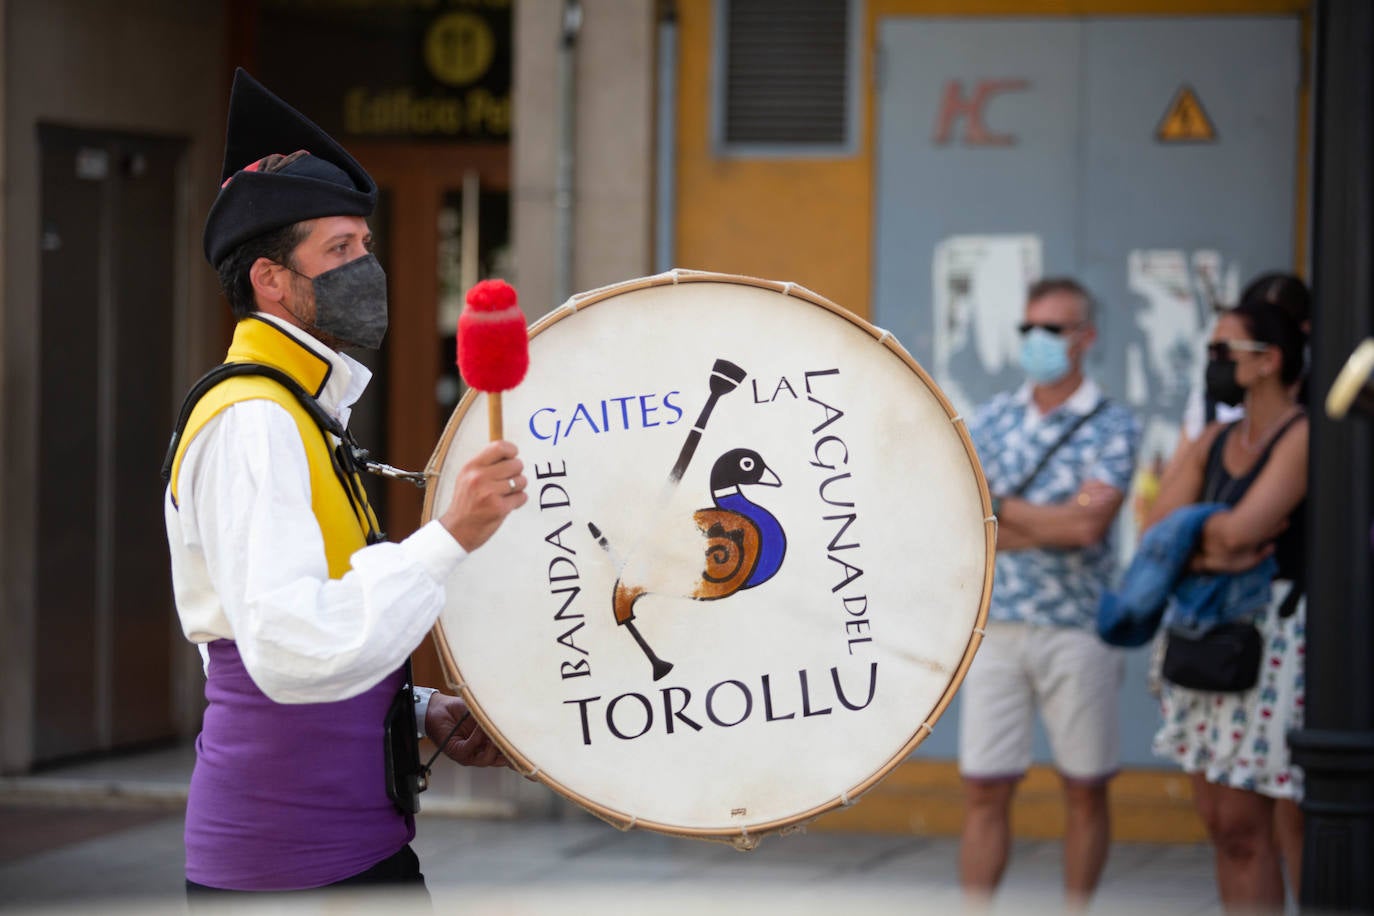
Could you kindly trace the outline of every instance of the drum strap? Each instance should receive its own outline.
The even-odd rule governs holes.
[[[219,365],[202,376],[192,387],[182,405],[161,470],[163,483],[169,483],[177,450],[186,425],[196,405],[204,395],[217,385],[232,377],[248,375],[268,378],[280,385],[291,394],[321,430],[337,438],[341,445],[332,453],[336,471],[355,506],[361,495],[357,478],[363,470],[381,476],[409,481],[423,489],[427,479],[425,473],[403,471],[386,464],[372,460],[368,450],[359,446],[351,431],[330,414],[301,386],[288,374],[272,366],[251,362],[233,362]],[[375,531],[370,512],[364,511],[360,516],[365,522],[369,544],[384,539],[384,535]]]

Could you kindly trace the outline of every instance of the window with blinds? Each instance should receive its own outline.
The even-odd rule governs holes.
[[[718,148],[725,154],[786,155],[845,152],[854,138],[855,0],[717,0],[717,83],[715,124]]]

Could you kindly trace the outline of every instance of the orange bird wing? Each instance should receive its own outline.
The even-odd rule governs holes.
[[[696,589],[691,597],[701,600],[715,600],[729,596],[739,589],[749,577],[758,561],[760,549],[760,531],[754,522],[739,513],[714,507],[695,511],[694,517],[697,527],[705,539],[704,564],[701,578]]]

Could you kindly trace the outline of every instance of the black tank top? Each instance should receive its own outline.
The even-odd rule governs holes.
[[[1216,437],[1209,451],[1205,468],[1202,501],[1224,503],[1230,506],[1236,506],[1267,463],[1277,443],[1291,425],[1306,414],[1300,412],[1289,419],[1272,438],[1250,470],[1242,476],[1234,477],[1225,469],[1222,458],[1225,442],[1237,424],[1231,423],[1224,427]],[[1304,497],[1289,517],[1289,524],[1276,541],[1274,555],[1278,565],[1276,578],[1305,582],[1305,557],[1306,498]]]

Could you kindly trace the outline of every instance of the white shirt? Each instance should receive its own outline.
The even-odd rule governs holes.
[[[199,645],[208,666],[206,643],[219,638],[233,639],[253,682],[272,700],[283,703],[333,702],[360,694],[397,669],[431,629],[445,602],[444,582],[467,553],[436,519],[399,543],[380,543],[362,548],[351,556],[351,569],[342,579],[330,580],[322,532],[312,509],[308,461],[295,419],[272,401],[256,399],[232,404],[205,425],[185,451],[179,473],[177,507],[168,491],[163,500],[178,615],[186,638]],[[371,373],[357,361],[331,350],[285,322],[261,314],[330,362],[333,369],[318,402],[346,425],[351,408],[370,381]]]
[[[1071,396],[1053,410],[1066,409],[1071,413],[1080,415],[1086,414],[1094,408],[1102,397],[1100,389],[1092,379],[1085,376]],[[1048,414],[1042,413],[1033,400],[1033,385],[1027,380],[1015,391],[1013,398],[1015,403],[1029,406],[1025,416],[1024,431],[1031,432],[1038,428]]]

